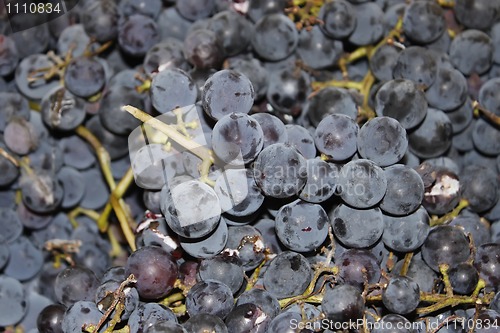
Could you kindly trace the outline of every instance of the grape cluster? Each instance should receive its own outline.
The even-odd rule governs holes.
[[[500,332],[500,0],[80,0],[65,14],[24,30],[20,17],[0,9],[0,331],[40,333],[274,333],[297,332],[407,333],[450,332],[495,333]]]

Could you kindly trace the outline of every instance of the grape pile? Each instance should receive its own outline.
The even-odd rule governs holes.
[[[0,7],[0,331],[32,333],[291,333],[450,333],[500,333],[500,0],[81,0],[73,3],[70,12],[26,30],[21,18]]]

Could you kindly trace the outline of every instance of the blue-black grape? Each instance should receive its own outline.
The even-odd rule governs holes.
[[[177,323],[177,319],[175,315],[170,309],[163,305],[152,302],[153,303],[140,303],[137,307],[131,314],[128,320],[128,324],[130,328],[130,333],[136,333],[147,332],[149,328],[159,323],[165,321]]]
[[[316,157],[317,153],[316,147],[314,143],[314,139],[311,133],[307,129],[302,126],[295,124],[287,124],[285,126],[288,138],[285,143],[291,146],[296,148],[301,155],[307,159],[311,159]]]
[[[231,255],[227,253],[223,253],[209,259],[202,260],[198,268],[198,276],[201,281],[214,280],[223,283],[229,287],[234,295],[239,289],[243,283],[245,275],[241,265],[241,260],[235,255]]]
[[[430,51],[420,46],[410,46],[401,51],[400,53],[393,71],[393,75],[394,79],[405,79],[414,81],[417,85],[421,85],[425,89],[431,86],[435,81],[437,73],[437,62]]]
[[[37,328],[40,333],[63,333],[62,328],[62,322],[66,308],[65,306],[58,304],[52,304],[44,308],[39,314],[37,318]]]
[[[479,215],[467,209],[463,209],[461,213],[450,222],[449,225],[456,226],[460,226],[464,231],[467,234],[471,237],[476,247],[486,243],[489,243],[491,238],[490,231],[487,224],[484,223]]]
[[[319,203],[327,201],[335,193],[338,182],[338,174],[340,170],[340,165],[331,164],[319,158],[315,158],[306,160],[307,168],[307,180],[304,187],[299,194],[299,198],[305,201],[313,203]]]
[[[396,164],[386,168],[384,171],[387,179],[387,189],[385,195],[380,204],[380,208],[385,212],[398,216],[407,215],[415,211],[421,205],[424,195],[424,184],[421,177],[414,169],[400,164]]]
[[[189,291],[186,297],[186,310],[190,315],[207,314],[215,315],[223,319],[230,313],[234,306],[234,298],[231,289],[226,284],[213,280],[204,280],[206,281],[201,281],[194,285]]]
[[[277,236],[286,247],[294,251],[301,252],[308,252],[317,249],[325,240],[328,234],[328,227],[329,219],[324,209],[319,205],[306,202],[299,199],[291,203],[283,206],[278,212],[275,219],[276,223],[275,227]]]
[[[87,98],[97,94],[103,87],[106,81],[105,73],[103,65],[98,61],[94,59],[85,57],[77,57],[70,62],[66,68],[64,78],[65,87],[73,94],[80,97]]]
[[[55,296],[57,297],[57,301],[68,307],[79,301],[93,301],[94,299],[95,292],[99,285],[99,281],[93,272],[85,267],[76,266],[67,268],[60,272],[57,276],[54,283]]]
[[[357,149],[357,140],[359,127],[355,121],[347,115],[337,114],[333,114],[323,118],[316,128],[314,139],[316,146],[320,152],[326,155],[334,161],[342,161],[346,160],[356,153]]]
[[[320,90],[310,98],[308,105],[306,106],[307,114],[313,126],[317,126],[323,118],[331,114],[345,114],[355,120],[357,117],[358,112],[356,104],[350,94],[345,89],[333,87],[327,87]]]
[[[221,11],[208,20],[208,29],[215,32],[220,39],[223,48],[226,55],[230,56],[235,55],[245,50],[245,48],[249,45],[253,31],[253,25],[243,16],[233,11],[225,10],[227,11]]]
[[[326,37],[325,35],[318,26],[314,26],[311,31],[304,29],[300,30],[299,39],[297,50],[297,53],[304,63],[311,68],[316,69],[326,68],[336,64],[343,52],[343,45],[340,41]]]
[[[387,314],[380,319],[376,324],[371,332],[374,333],[415,333],[411,328],[412,323],[409,320],[402,316],[397,314]]]
[[[249,271],[256,268],[265,258],[264,254],[265,246],[264,239],[260,233],[255,227],[248,225],[241,226],[230,226],[228,229],[228,236],[225,251],[229,251],[229,253],[235,252],[242,261],[242,266],[245,271]]]
[[[377,48],[369,60],[370,68],[374,76],[379,80],[384,81],[390,81],[393,77],[393,70],[397,60],[399,56],[400,49],[399,49],[393,45],[385,44]]]
[[[208,314],[200,314],[191,316],[184,324],[184,328],[189,332],[196,333],[212,332],[215,333],[228,333],[228,329],[223,320],[217,316]]]
[[[318,17],[325,23],[320,25],[325,34],[330,37],[337,39],[342,39],[348,37],[355,30],[357,19],[355,9],[348,1],[341,0],[339,1],[326,2],[321,8]]]
[[[264,274],[264,285],[265,289],[278,298],[283,298],[295,296],[302,294],[304,292],[311,281],[312,277],[312,270],[306,258],[300,254],[288,251],[279,254],[271,261]]]
[[[286,144],[277,143],[269,146],[261,151],[254,163],[253,167],[254,177],[257,184],[265,195],[277,198],[286,198],[298,194],[306,182],[307,176],[307,166],[306,161],[296,149]]]
[[[286,67],[278,70],[269,77],[269,80],[267,94],[267,99],[273,108],[283,113],[294,116],[300,115],[305,104],[310,90],[310,76],[304,71],[293,68]],[[283,89],[283,87],[287,87],[287,89]]]
[[[217,227],[220,219],[221,210],[218,197],[213,188],[203,182],[196,180],[191,180],[182,183],[172,188],[164,187],[162,191],[162,200],[161,209],[170,228],[176,233],[181,236],[189,238],[199,238],[207,235]]]
[[[198,258],[211,258],[216,255],[220,253],[226,246],[228,239],[228,228],[225,219],[221,218],[216,229],[207,235],[203,237],[199,238],[188,238],[180,237],[180,244],[183,250],[193,257]]]
[[[452,64],[461,72],[465,75],[469,75],[474,73],[479,74],[483,74],[491,67],[492,61],[493,47],[491,39],[488,35],[481,31],[477,30],[469,29],[458,34],[453,40],[450,46],[449,54]]]
[[[296,49],[299,39],[298,32],[293,22],[286,16],[282,14],[270,14],[261,18],[255,25],[255,31],[251,40],[252,46],[256,53],[261,57],[270,61],[276,61],[281,60],[287,57]]]
[[[133,273],[137,281],[135,285],[140,296],[146,299],[158,299],[167,295],[172,288],[178,274],[177,264],[173,259],[166,251],[159,247],[151,246],[147,246],[137,250],[131,254],[127,261],[126,270],[126,275]]]
[[[417,43],[427,44],[436,40],[446,31],[446,23],[443,11],[439,4],[427,1],[425,2],[416,1],[408,5],[405,11],[403,19],[403,31],[408,38]]]
[[[431,158],[439,156],[448,150],[452,142],[452,125],[450,120],[444,112],[434,109],[429,109],[426,117],[422,123],[413,131],[409,135],[409,142],[410,150],[416,155],[421,158]]]
[[[321,304],[322,310],[326,317],[336,323],[344,323],[350,321],[354,322],[363,317],[363,314],[365,306],[363,298],[359,289],[348,284],[342,284],[334,287],[327,288]]]
[[[448,274],[452,288],[455,293],[464,294],[466,295],[472,293],[476,287],[479,280],[479,274],[476,268],[472,265],[468,263],[461,263],[454,267],[449,270]]]
[[[497,176],[494,171],[487,167],[480,165],[471,164],[464,168],[461,173],[460,186],[460,190],[463,198],[467,199],[469,204],[470,209],[476,212],[483,212],[493,207],[496,203],[500,195],[499,182],[495,181]]]
[[[63,87],[57,87],[42,98],[41,106],[42,118],[45,124],[49,127],[56,130],[67,131],[73,130],[84,122],[86,114],[83,100],[75,96],[68,90]]]
[[[224,163],[232,165],[238,165],[247,164],[255,159],[262,149],[264,140],[264,135],[262,129],[257,121],[250,116],[244,113],[231,113],[219,119],[213,129],[212,136],[212,146],[215,153]]]
[[[479,273],[479,277],[485,281],[486,285],[486,291],[498,291],[500,284],[500,264],[499,260],[500,256],[500,244],[496,243],[488,243],[477,247],[474,260],[474,264]]]
[[[467,81],[462,73],[455,69],[449,68],[439,68],[434,83],[426,90],[426,98],[430,106],[445,111],[450,111],[459,107],[466,101],[468,93]]]
[[[397,216],[385,215],[383,216],[384,224],[384,232],[382,236],[382,239],[386,246],[400,252],[408,252],[416,250],[423,244],[426,239],[430,229],[429,224],[430,219],[424,207],[421,207],[414,212],[406,216]]]
[[[151,101],[156,110],[161,113],[165,113],[173,110],[179,108],[194,104],[196,101],[198,92],[196,87],[189,75],[181,69],[173,68],[159,71],[153,78],[150,90]]]
[[[15,69],[19,60],[19,55],[15,41],[9,36],[1,35],[0,38],[0,55],[1,53],[0,62],[1,62],[0,69],[0,76],[7,76],[11,74]]]
[[[390,279],[387,285],[382,292],[382,300],[385,307],[390,311],[397,314],[408,314],[416,309],[420,301],[420,290],[418,284],[409,277],[403,276],[395,276]]]
[[[372,161],[364,159],[358,159],[345,164],[342,168],[339,175],[339,185],[337,188],[337,192],[346,203],[357,208],[368,208],[373,206],[381,201],[385,194],[387,186],[387,179],[383,170]]]
[[[370,252],[370,250],[362,249],[348,249],[335,259],[335,262],[339,268],[339,273],[338,277],[340,282],[351,285],[363,290],[366,281],[369,284],[378,283],[381,277],[381,269],[375,255]]]
[[[406,131],[398,121],[390,117],[379,116],[366,122],[359,131],[357,138],[357,143],[358,151],[361,157],[368,159],[383,167],[397,163],[403,157],[407,150],[408,142]]]
[[[457,20],[465,26],[465,27],[474,29],[487,30],[495,21],[495,13],[498,8],[497,2],[493,2],[486,0],[477,0],[471,1],[461,0],[457,0],[453,11]]]
[[[224,57],[224,51],[221,42],[215,33],[209,30],[203,29],[197,29],[189,33],[184,40],[183,46],[183,50],[185,57],[190,64],[199,69],[209,69],[213,68],[218,69],[222,64]]]
[[[340,241],[344,245],[350,248],[366,248],[375,244],[380,238],[384,230],[384,224],[382,214],[379,208],[363,209],[364,210],[352,208],[343,204],[339,204],[330,214],[330,218],[334,234]]]
[[[23,317],[26,314],[28,305],[26,292],[20,282],[14,278],[0,274],[0,307],[3,311],[0,311],[0,325],[4,327],[17,324]]]
[[[135,14],[140,14],[151,17],[151,18],[156,19],[159,14],[162,7],[162,0],[139,0],[141,1],[124,0],[119,3],[120,13],[125,16],[129,16]]]
[[[236,306],[247,303],[257,304],[261,308],[264,313],[272,318],[276,317],[280,312],[280,307],[278,299],[272,294],[266,290],[254,288],[246,291],[237,298]]]
[[[18,215],[12,209],[6,208],[0,208],[0,228],[2,229],[2,233],[0,235],[0,244],[6,244],[10,242],[15,241],[19,237],[20,237],[23,231],[23,226]]]
[[[183,43],[175,38],[165,38],[160,42],[151,47],[145,55],[143,64],[145,72],[151,75],[169,69],[173,69],[175,68],[186,71],[190,68],[182,52]]]
[[[95,302],[99,310],[103,313],[109,310],[109,308],[113,301],[114,293],[120,286],[121,281],[116,281],[110,280],[104,282],[96,289],[95,296]],[[139,304],[139,296],[137,291],[135,288],[127,286],[123,290],[124,297],[123,302],[124,308],[121,317],[123,320],[127,320]],[[112,310],[111,315],[115,315],[116,310]]]
[[[264,201],[264,197],[254,180],[252,171],[249,169],[227,169],[218,177],[214,187],[214,189],[219,199],[219,201],[222,211],[233,216],[250,216],[259,210]]]
[[[176,7],[180,14],[187,19],[191,21],[194,21],[209,17],[214,12],[215,8],[215,1],[213,0],[203,1],[205,0],[185,0],[187,1],[182,1],[178,3],[176,1]]]
[[[378,4],[370,2],[362,3],[354,5],[354,14],[356,18],[356,25],[353,31],[348,37],[348,41],[356,45],[362,46],[375,43],[382,38],[385,30],[384,27],[384,13]]]
[[[158,26],[152,18],[139,14],[134,14],[123,21],[120,25],[118,33],[118,43],[124,52],[134,57],[144,57],[148,50],[154,45],[160,41],[160,36]]]
[[[437,226],[431,230],[421,249],[423,260],[434,270],[439,272],[439,265],[444,264],[448,264],[451,268],[467,260],[470,254],[469,242],[463,231],[458,227],[445,225],[443,226]]]
[[[237,306],[227,315],[225,322],[228,327],[229,332],[234,333],[238,333],[253,332],[258,333],[267,332],[267,328],[271,321],[271,317],[257,305],[250,303],[246,303]]]
[[[204,111],[212,118],[218,120],[227,115],[234,113],[248,113],[253,104],[255,93],[251,82],[245,75],[233,70],[221,70],[212,75],[205,83],[202,90],[202,102]]]
[[[259,124],[263,132],[263,148],[275,143],[286,143],[288,140],[288,133],[284,124],[279,118],[271,114],[267,113],[257,113],[252,115],[252,116]]]
[[[404,79],[395,79],[387,82],[380,87],[376,94],[375,110],[378,116],[385,116],[395,118],[403,128],[408,129],[414,128],[422,122],[426,116],[428,107],[424,94],[413,81]]]

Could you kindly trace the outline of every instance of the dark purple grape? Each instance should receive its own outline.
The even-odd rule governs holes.
[[[393,71],[393,75],[394,79],[405,79],[414,81],[417,85],[422,86],[426,89],[434,83],[437,73],[437,62],[430,51],[420,46],[410,46],[401,51]]]
[[[339,114],[332,114],[323,118],[316,128],[315,132],[314,141],[317,148],[320,152],[326,155],[331,159],[336,162],[347,160],[355,154],[357,150],[357,140],[359,127],[355,121],[347,115]]]
[[[479,277],[486,282],[486,289],[490,291],[498,291],[500,284],[500,244],[496,243],[487,243],[489,244],[484,244],[478,247],[475,255],[474,264],[479,273]]]
[[[257,305],[250,303],[246,303],[237,306],[228,314],[225,320],[226,325],[230,330],[230,332],[237,333],[244,333],[248,332],[261,333],[267,332],[267,328],[271,321],[271,317]]]
[[[201,99],[204,111],[212,118],[218,120],[233,113],[248,113],[252,107],[255,95],[253,87],[249,79],[244,75],[233,70],[222,70],[217,72],[208,79],[203,86]]]
[[[118,34],[119,8],[114,2],[104,1],[92,1],[87,3],[86,7],[84,9],[81,17],[82,23],[88,35],[92,38],[94,38],[99,42],[103,43],[115,39]]]
[[[231,113],[219,119],[213,128],[212,137],[212,146],[215,153],[225,164],[232,165],[240,165],[247,164],[255,159],[263,148],[264,136],[262,129],[257,121],[250,116],[244,113]]]
[[[55,295],[58,301],[68,307],[79,301],[87,301],[94,300],[95,292],[99,284],[98,279],[92,271],[86,268],[78,266],[66,268],[57,275],[54,283]]]
[[[128,325],[130,328],[130,333],[138,333],[147,332],[149,328],[157,324],[165,321],[170,322],[177,323],[177,318],[173,312],[170,309],[163,305],[152,302],[150,303],[140,303],[137,307],[131,314],[128,320]]]
[[[12,73],[15,69],[19,60],[19,55],[15,41],[11,37],[3,35],[0,35],[0,76],[6,76]]]
[[[270,14],[262,17],[255,25],[255,31],[252,40],[252,47],[259,56],[270,61],[276,61],[284,59],[290,55],[296,48],[298,43],[299,37],[298,32],[293,22],[286,16],[280,13],[281,14]]]
[[[226,284],[213,280],[208,280],[204,281],[201,281],[194,285],[189,291],[186,297],[186,307],[187,311],[191,316],[199,314],[208,314],[215,315],[223,319],[230,313],[234,306],[234,300],[231,289]]]
[[[446,31],[446,23],[443,10],[437,3],[426,1],[416,1],[407,6],[403,19],[403,31],[408,38],[417,43],[427,44],[436,40]]]
[[[139,14],[135,14],[125,19],[121,24],[118,33],[118,42],[122,50],[126,53],[134,57],[144,57],[149,49],[154,45],[160,41],[160,36],[158,26],[152,18]]]
[[[312,277],[312,270],[306,258],[300,254],[288,251],[279,254],[271,261],[264,274],[264,286],[266,290],[278,298],[283,298],[296,296],[301,294],[304,292],[311,281]]]
[[[329,320],[331,320],[335,323],[355,322],[359,319],[362,318],[365,306],[363,298],[359,289],[348,284],[343,284],[333,287],[327,288],[321,304],[322,310]]]
[[[410,129],[419,125],[425,119],[427,112],[427,102],[425,98],[425,94],[417,87],[416,83],[410,80],[402,79],[398,79],[385,82],[376,93],[375,110],[378,116],[385,116],[395,118],[403,128]]]
[[[217,316],[208,314],[200,314],[191,316],[184,324],[184,327],[188,332],[197,333],[213,332],[214,333],[228,333],[228,329],[223,320]]]
[[[62,326],[62,322],[66,310],[65,306],[58,304],[54,304],[46,307],[39,313],[37,320],[37,328],[40,333],[63,333]]]
[[[257,184],[265,195],[277,198],[286,198],[298,194],[306,182],[307,172],[306,161],[296,149],[285,144],[278,143],[269,146],[260,153],[254,163],[253,167],[254,177]]]
[[[422,257],[429,266],[436,271],[439,271],[439,265],[446,264],[450,267],[453,267],[467,260],[470,254],[469,242],[461,229],[457,227],[443,225],[445,226],[438,226],[431,230],[421,249],[422,253]]]
[[[451,121],[445,113],[439,110],[433,109],[429,109],[423,122],[413,131],[409,135],[409,146],[411,151],[420,158],[429,158],[438,157],[448,150],[452,142],[452,134],[453,134]]]
[[[221,65],[225,56],[222,45],[216,34],[209,30],[199,29],[191,32],[185,38],[183,45],[183,50],[185,57],[190,64],[199,69],[206,69],[213,68],[218,69]]]
[[[130,255],[127,261],[126,270],[126,275],[133,274],[137,280],[136,287],[141,297],[147,299],[158,299],[167,295],[173,287],[173,285],[178,275],[178,270],[177,265],[169,254],[164,250],[159,247],[147,246],[139,249]]]
[[[462,263],[450,269],[448,272],[449,279],[454,292],[457,293],[466,295],[472,293],[476,287],[479,279],[479,274],[476,268],[472,265],[468,263]]]
[[[349,249],[342,253],[335,261],[339,269],[339,281],[346,284],[352,285],[362,290],[365,283],[365,281],[370,284],[379,282],[381,275],[381,271],[377,259],[369,250],[361,249]]]
[[[476,74],[483,74],[491,67],[492,61],[493,47],[491,38],[482,31],[470,29],[471,30],[465,30],[457,35],[453,40],[450,46],[449,55],[451,61],[456,68],[465,75]]]
[[[65,71],[64,78],[65,87],[72,93],[77,96],[84,98],[90,97],[101,91],[106,81],[105,73],[103,65],[98,61],[94,59],[85,57],[79,57],[72,60],[68,65]]]
[[[399,314],[408,314],[416,309],[420,301],[420,292],[419,285],[409,277],[403,276],[395,276],[390,279],[387,285],[382,292],[382,299],[384,306],[390,311]]]
[[[308,105],[306,107],[308,117],[314,126],[317,126],[323,118],[331,114],[344,114],[355,120],[357,117],[358,112],[356,104],[350,94],[344,89],[332,87],[327,87],[320,90],[310,98]]]
[[[356,25],[352,33],[349,35],[348,40],[351,44],[362,46],[376,43],[377,41],[381,39],[384,33],[384,13],[378,4],[370,2],[354,5],[354,14],[356,18]]]
[[[195,103],[197,98],[198,91],[189,74],[178,68],[173,68],[171,69],[163,69],[154,76],[151,84],[150,93],[152,104],[159,113],[166,113]]]
[[[350,3],[344,0],[337,1],[327,2],[321,7],[318,17],[325,23],[320,25],[320,26],[327,36],[337,39],[342,39],[348,37],[355,30],[357,19],[355,9]]]
[[[276,215],[275,226],[276,233],[281,242],[288,248],[297,252],[309,252],[318,249],[325,240],[328,234],[329,219],[324,209],[319,205],[306,202],[299,199],[292,203],[282,206]]]

